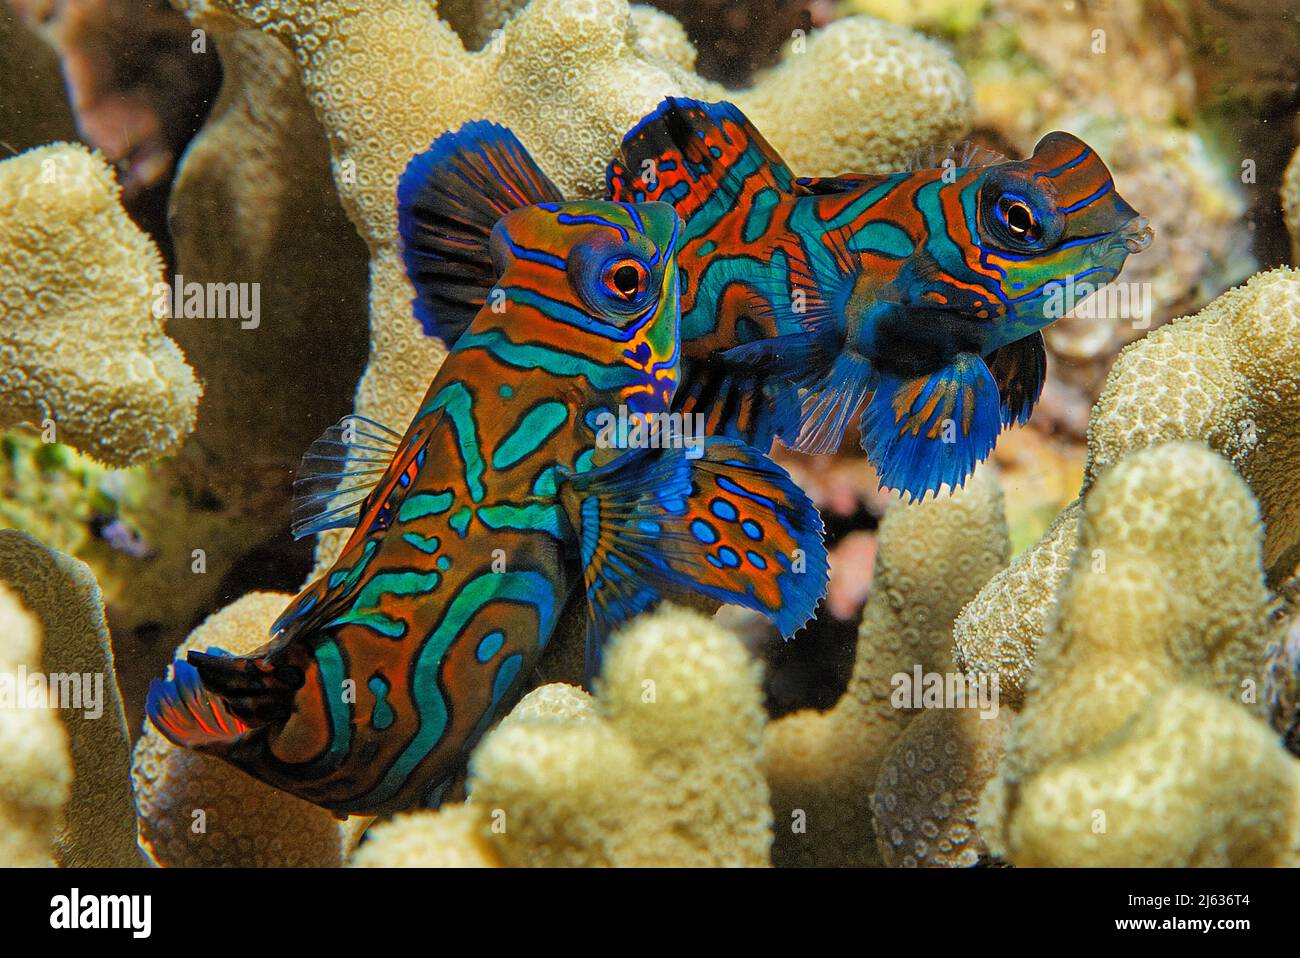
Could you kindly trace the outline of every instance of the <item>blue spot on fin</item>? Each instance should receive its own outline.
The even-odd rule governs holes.
[[[597,470],[565,476],[560,496],[582,543],[586,589],[589,605],[587,659],[589,678],[599,670],[601,648],[611,633],[631,618],[666,599],[698,607],[702,598],[716,604],[736,604],[763,613],[789,638],[811,617],[827,586],[827,561],[821,520],[811,502],[782,469],[763,454],[736,440],[709,437],[697,448],[633,449]]]

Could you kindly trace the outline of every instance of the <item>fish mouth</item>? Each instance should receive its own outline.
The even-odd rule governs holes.
[[[1154,231],[1145,216],[1136,216],[1123,226],[1118,234],[1128,252],[1132,254],[1138,253],[1150,246],[1154,239]]]

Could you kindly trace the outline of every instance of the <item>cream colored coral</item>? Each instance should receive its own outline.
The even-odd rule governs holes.
[[[1251,488],[1259,502],[1266,529],[1263,560],[1275,582],[1289,575],[1300,561],[1300,484],[1295,481],[1300,449],[1300,271],[1283,267],[1254,276],[1248,283],[1224,293],[1196,315],[1175,320],[1125,350],[1114,365],[1089,424],[1089,454],[1084,492],[1109,467],[1131,450],[1173,440],[1188,439],[1204,442],[1227,458]]]
[[[483,809],[473,803],[444,807],[437,812],[423,811],[404,813],[371,828],[364,841],[348,862],[353,867],[460,868],[469,867],[502,867],[491,843],[482,836],[485,828]]]
[[[1008,542],[1000,488],[990,466],[978,469],[962,490],[915,505],[890,507],[882,524],[873,588],[864,611],[853,672],[845,693],[829,712],[806,710],[785,716],[769,725],[765,743],[767,774],[771,789],[776,832],[773,860],[776,865],[879,865],[870,804],[880,766],[893,743],[917,711],[897,708],[891,703],[894,674],[921,671],[951,673],[952,622],[961,608],[1007,560]]]
[[[154,243],[131,222],[118,202],[120,190],[107,163],[81,146],[58,144],[37,148],[0,163],[0,425],[54,420],[56,437],[109,464],[126,467],[174,452],[193,427],[201,390],[177,345],[164,334],[161,319],[154,317],[155,285],[163,281],[162,264]]]
[[[48,548],[27,534],[0,530],[0,578],[40,623],[43,635],[39,664],[27,663],[47,676],[77,674],[85,691],[87,681],[102,694],[83,691],[81,703],[70,702],[56,713],[66,731],[75,776],[55,845],[56,858],[61,866],[127,867],[141,864],[136,845],[131,801],[128,736],[115,678],[113,652],[105,620],[102,595],[87,565]]]
[[[740,106],[799,175],[833,175],[845,172],[898,172],[920,147],[953,142],[969,129],[973,113],[973,94],[965,74],[957,68],[947,47],[908,29],[863,16],[839,19],[828,29],[788,42],[783,62],[766,73],[754,88],[725,95]],[[715,88],[711,93],[721,98],[723,91]]]
[[[1105,747],[1075,762],[1053,765],[1020,787],[1016,808],[1002,840],[1014,864],[1021,866],[1259,867],[1300,865],[1300,762],[1284,750],[1269,729],[1238,706],[1202,689],[1177,685],[1147,700],[1130,725],[1122,727]]]
[[[1003,703],[1015,709],[1020,706],[1035,656],[1057,589],[1066,572],[1076,545],[1080,500],[1074,501],[1061,512],[1035,546],[1017,555],[1006,568],[996,573],[962,610],[955,623],[953,656],[956,666],[977,679],[997,675]]]
[[[1172,440],[1196,440],[1223,454],[1248,482],[1259,503],[1265,526],[1263,557],[1270,583],[1279,588],[1300,562],[1300,484],[1294,479],[1300,460],[1300,272],[1284,267],[1257,275],[1246,284],[1222,294],[1197,315],[1176,320],[1123,350],[1091,415],[1085,493],[1111,465],[1133,450]],[[955,630],[957,660],[962,667],[976,672],[996,670],[1011,704],[1020,701],[1054,600],[1076,543],[1077,502],[1066,509],[1040,541],[986,585],[959,617]]]
[[[902,732],[881,767],[871,802],[878,848],[884,864],[891,867],[968,867],[978,864],[985,850],[977,829],[976,818],[981,793],[998,768],[1013,713],[1007,708],[988,715],[972,707],[923,710]]]
[[[1124,810],[1126,843],[1107,843],[1102,863],[1199,864],[1217,845],[1253,828],[1254,808],[1204,815],[1204,792],[1218,785],[1227,768],[1259,789],[1276,783],[1275,760],[1259,750],[1260,736],[1240,736],[1231,760],[1198,720],[1188,732],[1185,718],[1160,698],[1182,690],[1215,697],[1259,729],[1266,649],[1280,637],[1260,563],[1262,535],[1257,508],[1248,488],[1223,459],[1200,445],[1176,442],[1133,452],[1100,478],[1084,502],[1077,549],[1048,626],[1000,774],[987,788],[980,814],[980,830],[992,849],[1017,864],[1078,863],[1099,849],[1091,813]],[[1300,795],[1292,789],[1268,798],[1274,820]],[[1163,771],[1167,784],[1154,782],[1158,760],[1176,766]],[[1182,748],[1161,743],[1178,731]],[[1063,802],[1078,814],[1059,821]],[[1194,735],[1210,738],[1190,748],[1185,741]]]
[[[470,758],[469,804],[402,816],[369,835],[354,861],[364,865],[493,863],[514,866],[760,866],[768,864],[772,818],[760,762],[764,718],[759,667],[739,640],[696,612],[666,606],[631,623],[610,640],[594,698],[574,688],[553,684],[532,691],[483,741]]]
[[[62,823],[63,808],[69,797],[73,772],[67,735],[54,710],[24,707],[25,698],[8,703],[0,703],[0,867],[39,867],[53,864],[54,844]],[[25,686],[19,681],[24,672],[41,672],[40,625],[10,588],[0,582],[0,680],[13,685],[15,695],[24,696]]]
[[[358,836],[356,830],[362,820],[355,818],[340,823],[330,812],[256,780],[222,760],[172,745],[149,724],[135,748],[131,773],[135,786],[140,845],[158,864],[166,866],[282,866],[323,867],[340,866]],[[178,656],[192,649],[221,648],[234,654],[246,654],[266,642],[268,627],[292,597],[275,593],[251,593],[202,622],[178,649]]]

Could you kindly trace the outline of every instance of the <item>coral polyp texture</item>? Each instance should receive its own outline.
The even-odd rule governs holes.
[[[1122,351],[1091,416],[1084,495],[1107,469],[1132,452],[1163,442],[1189,440],[1200,442],[1227,458],[1255,495],[1263,521],[1262,561],[1270,583],[1277,589],[1292,575],[1300,558],[1300,485],[1295,480],[1300,447],[1300,272],[1284,267],[1254,276],[1248,283],[1222,294],[1197,315],[1175,320]],[[997,673],[1009,702],[1016,705],[1023,694],[1055,598],[1077,546],[1077,504],[1065,510],[1039,542],[986,585],[959,618],[955,629],[957,663],[972,673]],[[1140,531],[1148,517],[1131,509],[1124,519]],[[1187,589],[1215,589],[1211,581],[1204,579]],[[1170,550],[1186,548],[1176,540],[1168,540]]]
[[[761,701],[760,668],[738,639],[694,611],[665,607],[632,623],[611,640],[594,695],[558,683],[536,688],[484,739],[471,760],[468,805],[406,814],[372,830],[354,858],[358,865],[651,866],[767,866],[772,838],[771,811],[761,761],[765,716]]]
[[[1234,865],[1295,864],[1300,834],[1300,767],[1261,718],[1266,651],[1280,636],[1261,562],[1263,536],[1255,498],[1223,457],[1197,444],[1173,443],[1134,452],[1099,477],[1084,502],[1079,524],[1079,543],[1057,597],[999,774],[986,789],[980,813],[980,830],[994,852],[1021,865]]]
[[[53,710],[16,707],[11,701],[0,712],[0,865],[19,867],[40,867],[53,865],[55,840],[62,821],[63,809],[69,797],[73,771],[66,732]],[[10,676],[40,660],[42,640],[40,624],[9,587],[0,582],[0,672]]]
[[[141,864],[135,841],[129,768],[129,741],[115,677],[115,665],[101,593],[87,565],[49,549],[29,535],[0,530],[0,580],[20,601],[42,630],[39,649],[28,646],[14,664],[45,680],[58,710],[50,710],[62,723],[74,777],[54,843],[55,860],[62,866],[133,866]],[[0,717],[12,714],[6,709],[0,709]],[[4,752],[0,764],[9,759]]]
[[[773,858],[777,865],[837,866],[881,864],[870,805],[878,773],[891,747],[920,710],[895,704],[896,674],[953,673],[951,654],[953,621],[964,604],[1007,562],[1009,547],[1000,487],[991,467],[978,469],[963,489],[910,507],[896,505],[887,511],[881,527],[872,592],[863,612],[853,670],[846,692],[830,711],[802,710],[776,720],[768,727],[765,741],[766,767],[772,795],[776,834]]]
[[[0,163],[0,426],[28,422],[47,428],[52,422],[57,438],[112,466],[132,466],[175,451],[193,427],[201,388],[177,345],[165,333],[157,311],[155,286],[163,281],[162,263],[154,243],[130,221],[119,202],[120,189],[108,164],[79,145],[57,144],[33,149]]]
[[[0,529],[0,866],[644,866],[1297,866],[1300,854],[1300,271],[1276,266],[1223,293],[1261,264],[1300,259],[1300,152],[1295,152],[1295,49],[1279,12],[1222,10],[1212,3],[1039,4],[1036,0],[791,2],[758,25],[760,3],[705,3],[686,21],[626,0],[171,0],[172,31],[156,51],[84,50],[94,5],[0,2],[0,433],[0,520],[41,536]],[[600,197],[623,135],[668,96],[733,101],[801,178],[900,172],[962,137],[1023,157],[1049,129],[1079,133],[1104,156],[1122,193],[1153,220],[1157,240],[1123,277],[1148,314],[1069,317],[1047,329],[1048,384],[1033,418],[960,488],[912,505],[887,494],[862,456],[778,457],[823,510],[837,564],[820,618],[762,666],[757,640],[699,612],[666,605],[619,628],[585,689],[584,604],[570,603],[521,699],[475,745],[439,807],[345,820],[136,723],[148,680],[191,650],[255,651],[313,561],[312,579],[334,562],[346,530],[290,544],[291,479],[312,439],[350,410],[402,431],[448,352],[416,319],[398,237],[396,185],[412,157],[471,120],[507,125],[568,199]],[[93,97],[95,64],[152,56],[161,77],[210,43],[224,81],[214,103],[177,100],[151,121],[183,152],[165,202],[150,210],[103,156],[76,142],[113,118]],[[257,289],[261,314],[253,324],[160,311],[158,287],[177,279]],[[799,668],[835,652],[844,691],[817,688],[824,710],[807,708]],[[8,707],[26,675],[83,695],[78,705]],[[932,680],[977,696],[964,704],[923,701],[914,683]]]

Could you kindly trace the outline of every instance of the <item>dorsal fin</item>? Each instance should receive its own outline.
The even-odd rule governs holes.
[[[967,140],[939,145],[935,144],[917,149],[905,168],[905,172],[915,172],[923,170],[944,168],[946,162],[951,161],[952,168],[961,169],[977,169],[1008,161],[1006,157],[1000,153]]]
[[[355,525],[368,495],[380,481],[397,451],[402,438],[401,434],[373,420],[350,414],[326,429],[304,454],[298,475],[294,481],[294,506],[291,530],[295,539],[334,528],[349,528]]]
[[[415,314],[427,334],[440,337],[450,347],[479,312],[495,279],[488,243],[494,226],[506,213],[525,206],[563,200],[563,196],[509,129],[487,121],[473,121],[436,139],[428,150],[412,158],[398,184],[398,225],[404,265],[417,294],[414,302]]]
[[[796,181],[799,186],[814,194],[826,194],[847,192],[868,189],[881,183],[895,174],[869,174],[847,173],[829,177],[801,177]]]
[[[707,103],[692,99],[669,97],[625,135],[621,148],[621,157],[612,161],[607,170],[607,191],[610,198],[622,202],[664,201],[673,205],[684,222],[711,200],[730,209],[748,206],[751,198],[762,189],[774,188],[787,195],[803,194],[788,166],[738,108],[729,102]]]

